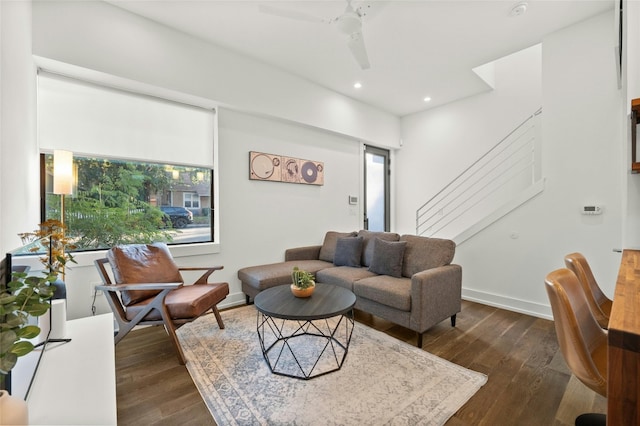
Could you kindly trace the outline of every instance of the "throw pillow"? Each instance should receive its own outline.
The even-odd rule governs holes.
[[[397,241],[400,239],[400,235],[396,233],[386,232],[380,232],[364,230],[360,230],[357,235],[363,237],[362,261],[361,261],[362,265],[367,267],[370,266],[373,255],[373,243],[377,237],[378,238],[389,241]]]
[[[360,267],[360,264],[363,246],[363,237],[344,237],[337,239],[336,248],[333,262],[335,266],[341,266]]]
[[[345,233],[333,231],[328,231],[325,236],[324,241],[319,254],[319,259],[324,261],[333,263],[337,241],[338,238],[355,236],[357,234],[354,232],[347,232]]]
[[[369,271],[382,275],[387,275],[398,278],[402,277],[402,268],[404,253],[406,246],[406,242],[404,241],[391,242],[376,238],[373,243],[373,257],[369,267]]]

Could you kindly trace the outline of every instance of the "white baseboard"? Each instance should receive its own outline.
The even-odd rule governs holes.
[[[246,302],[245,294],[242,292],[237,292],[235,293],[231,293],[220,303],[216,306],[220,309],[224,309],[242,305],[244,305]]]
[[[553,320],[553,317],[550,306],[528,301],[521,300],[489,293],[462,288],[462,298],[466,300],[520,313],[546,319]]]
[[[462,289],[462,299],[520,313],[550,320],[553,320],[550,306],[502,296],[484,292],[467,289]],[[229,295],[224,301],[217,305],[219,309],[225,309],[243,305],[246,303],[245,294],[241,292],[237,292]]]

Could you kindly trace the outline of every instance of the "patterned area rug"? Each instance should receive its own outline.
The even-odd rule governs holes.
[[[340,370],[308,380],[303,380],[272,374],[263,357],[256,329],[258,313],[253,305],[222,312],[226,328],[220,331],[213,315],[207,315],[180,328],[178,335],[188,361],[187,367],[206,404],[218,425],[361,425],[366,424],[387,425],[442,425],[468,401],[487,380],[485,375],[466,369],[356,322],[346,359]]]

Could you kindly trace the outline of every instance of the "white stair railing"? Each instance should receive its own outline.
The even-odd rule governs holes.
[[[540,166],[540,121],[542,109],[539,109],[520,124],[486,153],[472,164],[416,211],[416,235],[435,236],[452,239],[461,234],[525,191],[541,179]]]

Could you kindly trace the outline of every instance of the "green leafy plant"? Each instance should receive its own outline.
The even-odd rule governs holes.
[[[0,293],[0,374],[7,374],[16,365],[18,357],[26,355],[34,349],[34,345],[28,340],[37,337],[41,331],[38,326],[28,324],[29,316],[42,316],[49,310],[49,300],[53,295],[56,289],[49,284],[57,280],[57,273],[48,273],[41,277],[37,276],[29,276],[25,273],[12,273],[12,279]]]
[[[36,232],[20,234],[24,244],[42,237],[45,252],[39,259],[46,269],[39,275],[29,275],[25,272],[15,272],[11,274],[12,280],[5,286],[0,287],[0,377],[9,373],[15,366],[19,357],[30,353],[34,348],[33,343],[28,340],[37,337],[41,331],[38,326],[29,324],[29,316],[36,317],[46,314],[51,306],[49,301],[57,289],[52,285],[63,271],[67,261],[75,262],[70,253],[65,250],[74,247],[65,236],[65,225],[57,220],[49,220],[42,223]],[[42,248],[36,247],[31,251],[38,252]]]
[[[293,284],[297,287],[301,289],[305,289],[311,287],[315,285],[315,280],[314,275],[295,266],[291,275]]]

